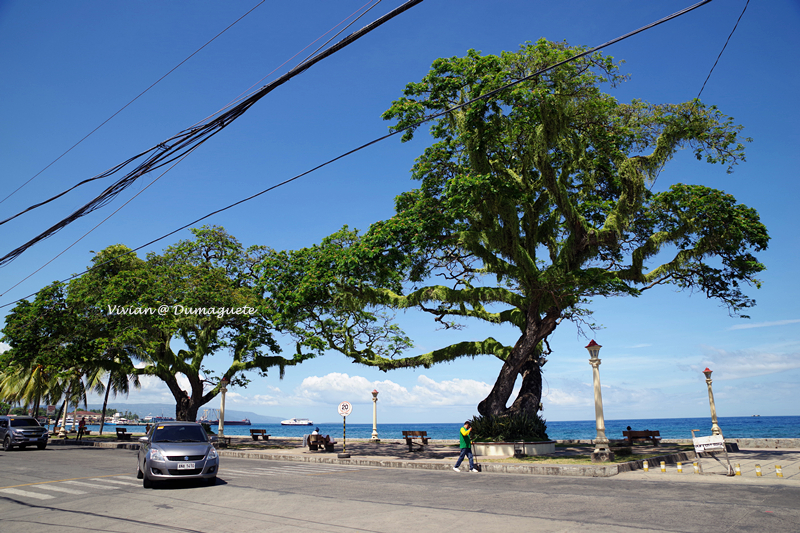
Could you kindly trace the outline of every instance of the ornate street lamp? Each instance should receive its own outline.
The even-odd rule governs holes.
[[[592,462],[603,462],[613,460],[614,456],[613,452],[609,449],[609,442],[606,436],[605,431],[604,419],[599,372],[599,368],[601,361],[598,356],[601,346],[592,340],[585,348],[590,352],[590,358],[589,362],[593,369],[593,378],[597,436],[595,442],[595,449],[591,456]]]
[[[378,391],[373,389],[372,393],[373,400],[373,428],[371,438],[370,440],[373,442],[378,442],[381,440],[378,438],[377,425],[377,401]]]
[[[224,438],[224,423],[225,401],[225,397],[229,381],[227,378],[223,378],[221,382],[221,406],[219,419],[218,424],[218,435],[220,443],[224,443],[223,436]]]
[[[711,377],[712,371],[708,367],[702,372],[705,376],[708,389],[710,407],[712,422],[712,430],[711,428],[712,435],[716,435],[723,436],[720,428],[718,425],[717,417],[714,400],[712,389],[712,381]]]

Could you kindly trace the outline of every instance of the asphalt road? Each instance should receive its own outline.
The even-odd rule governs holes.
[[[135,478],[135,452],[127,450],[56,446],[43,450],[0,452],[0,532],[102,531],[107,532],[166,532],[274,531],[375,532],[523,531],[562,532],[672,531],[680,532],[735,531],[781,532],[800,531],[800,487],[671,482],[662,478],[651,480],[624,478],[574,478],[522,475],[481,474],[223,458],[217,486],[209,487],[185,481],[145,490]]]

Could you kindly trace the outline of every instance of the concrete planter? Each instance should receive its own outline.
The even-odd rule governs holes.
[[[479,456],[513,456],[515,453],[515,449],[521,449],[524,455],[545,455],[555,453],[555,441],[540,441],[538,442],[488,442],[474,443],[475,454]]]

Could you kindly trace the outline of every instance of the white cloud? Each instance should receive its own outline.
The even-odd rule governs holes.
[[[759,328],[766,327],[781,326],[791,324],[800,323],[800,319],[790,319],[788,320],[782,320],[778,321],[766,322],[747,324],[742,324],[730,327],[729,330],[737,330]]]
[[[629,348],[632,349],[644,348],[652,346],[652,344],[646,343],[640,343],[642,344],[638,344],[630,346]]]
[[[491,389],[491,385],[480,381],[461,379],[446,380],[438,382],[423,375],[419,376],[416,385],[409,389],[390,380],[372,381],[360,376],[351,376],[341,373],[330,373],[323,376],[312,376],[304,379],[292,395],[295,400],[303,400],[314,403],[338,403],[345,400],[355,404],[367,404],[372,402],[371,390],[375,389],[379,391],[378,402],[398,407],[428,407],[473,406],[488,395]]]
[[[9,344],[2,342],[0,342],[0,353],[3,353],[7,351],[11,348]]]
[[[706,367],[714,371],[711,379],[738,379],[780,373],[789,370],[800,368],[800,353],[775,353],[747,350],[733,352],[717,349],[707,348],[707,353],[704,359],[697,365],[689,365],[689,369],[696,372],[701,372]]]

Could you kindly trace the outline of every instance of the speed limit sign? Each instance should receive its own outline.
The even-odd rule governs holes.
[[[340,415],[345,417],[351,414],[352,410],[352,406],[349,402],[345,401],[341,403],[340,403],[338,407],[338,412]]]

